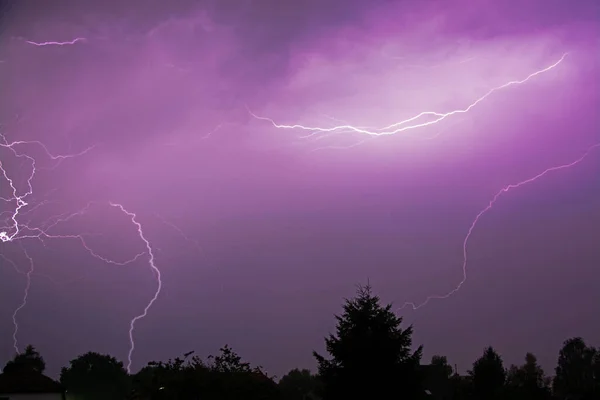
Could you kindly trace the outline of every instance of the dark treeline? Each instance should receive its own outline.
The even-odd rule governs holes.
[[[356,297],[345,301],[342,314],[336,317],[337,323],[336,332],[325,338],[327,356],[313,352],[319,370],[314,374],[307,370],[294,369],[280,379],[268,375],[259,367],[246,362],[230,347],[224,346],[217,355],[202,359],[191,352],[165,362],[151,362],[137,373],[129,375],[121,362],[111,356],[90,352],[73,359],[60,373],[60,382],[67,390],[67,400],[143,399],[270,400],[346,400],[350,399],[373,400],[429,399],[436,400],[600,400],[600,350],[587,346],[581,338],[567,339],[560,350],[553,378],[547,377],[532,353],[525,354],[522,365],[505,367],[501,356],[491,347],[486,348],[465,376],[454,371],[445,356],[434,356],[428,365],[422,362],[422,346],[414,348],[412,342],[412,327],[401,328],[402,320],[393,313],[391,305],[383,305],[368,286],[359,288]],[[4,366],[4,377],[17,377],[24,374],[42,374],[45,368],[43,357],[30,345],[26,351],[16,356]]]

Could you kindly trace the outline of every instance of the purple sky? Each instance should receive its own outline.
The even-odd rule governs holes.
[[[355,284],[370,281],[383,300],[401,307],[405,302],[422,303],[429,296],[451,292],[462,279],[463,241],[475,217],[502,188],[580,158],[600,139],[599,8],[597,1],[538,0],[478,1],[242,0],[193,2],[132,1],[23,1],[4,11],[0,25],[0,132],[8,141],[41,141],[52,154],[74,154],[95,146],[79,157],[53,162],[37,144],[17,144],[11,148],[36,159],[32,193],[17,220],[24,232],[0,245],[0,361],[14,355],[12,314],[22,301],[26,278],[28,255],[35,261],[28,302],[18,313],[18,346],[33,342],[47,359],[51,375],[75,356],[89,350],[107,352],[127,362],[129,320],[141,313],[157,289],[147,253],[125,266],[107,264],[91,256],[78,239],[26,238],[25,226],[43,228],[55,223],[53,217],[86,211],[45,231],[49,236],[81,234],[96,255],[122,263],[147,250],[130,218],[107,202],[117,202],[136,214],[162,273],[163,290],[145,318],[136,323],[132,369],[193,350],[206,356],[227,342],[245,358],[280,376],[293,367],[315,368],[311,350],[322,350],[344,297],[353,295]],[[600,271],[600,148],[594,148],[582,162],[505,193],[479,221],[468,242],[467,282],[452,297],[399,311],[415,328],[415,342],[425,344],[425,357],[443,353],[464,372],[487,345],[497,346],[507,364],[521,362],[527,350],[535,353],[551,374],[562,340],[579,334],[595,345],[600,335]],[[330,127],[347,124],[362,127],[383,127],[427,111],[444,113],[465,108],[492,89],[554,65],[566,53],[559,65],[524,82],[496,91],[465,113],[452,115],[435,124],[380,137],[348,131],[306,137],[310,131],[275,128],[269,121],[253,118],[247,110],[281,124]],[[32,162],[0,147],[2,166],[22,196],[26,191]],[[10,218],[17,204],[0,201],[3,231],[14,234]],[[9,181],[0,178],[0,196],[12,198]],[[38,46],[33,43],[79,39],[75,44]]]

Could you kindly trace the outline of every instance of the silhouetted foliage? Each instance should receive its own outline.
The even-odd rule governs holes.
[[[482,356],[475,361],[467,376],[462,376],[450,366],[446,356],[434,355],[428,365],[420,365],[422,347],[412,351],[412,326],[401,330],[402,319],[394,315],[390,305],[383,306],[368,286],[359,288],[356,297],[345,301],[342,315],[337,317],[336,333],[325,338],[328,359],[313,351],[319,367],[317,376],[306,370],[293,369],[277,383],[260,368],[252,366],[227,345],[223,346],[215,356],[208,356],[205,361],[191,352],[165,362],[151,362],[134,375],[129,375],[121,362],[111,356],[90,352],[71,360],[69,366],[62,369],[60,381],[68,390],[68,400],[240,400],[421,400],[600,400],[600,351],[577,337],[566,340],[560,350],[554,379],[547,378],[534,355],[527,352],[524,364],[504,370],[502,358],[492,347],[486,348]],[[24,388],[44,392],[62,391],[62,385],[43,375],[46,366],[43,358],[33,346],[29,346],[7,363],[0,377],[0,393],[13,393]]]
[[[596,393],[600,393],[600,349],[596,349],[596,350],[593,362],[593,367],[594,385]]]
[[[508,395],[511,399],[518,400],[543,400],[551,398],[548,379],[545,376],[543,369],[538,365],[536,357],[532,353],[527,353],[525,359],[525,364],[519,367],[513,365],[508,369],[506,382]]]
[[[502,395],[506,377],[506,372],[503,366],[503,362],[500,356],[492,347],[488,347],[484,351],[483,355],[473,364],[473,368],[468,372],[472,379],[473,389],[473,394],[477,399],[484,400],[500,399]]]
[[[70,361],[70,366],[61,368],[60,381],[67,389],[72,394],[87,400],[115,399],[114,400],[124,399],[128,396],[130,389],[130,378],[122,363],[113,357],[93,352],[88,352]]]
[[[283,398],[287,400],[312,400],[317,398],[316,396],[319,391],[319,384],[318,377],[312,374],[310,370],[306,369],[298,370],[300,369],[293,369],[281,378],[278,384]]]
[[[197,357],[188,358],[193,352],[187,354],[182,358],[176,358],[167,362],[152,362],[135,376],[134,381],[135,390],[140,395],[153,400],[164,400],[196,399],[200,395],[202,399],[213,400],[230,400],[242,398],[250,400],[257,399],[280,399],[278,387],[272,379],[262,372],[259,367],[252,368],[250,364],[242,361],[241,357],[227,345],[222,348],[217,356],[209,356],[210,363],[206,363]]]
[[[226,345],[220,349],[220,354],[216,356],[208,356],[209,360],[213,360],[211,367],[212,370],[216,372],[227,373],[247,373],[251,371],[250,364],[242,361],[241,357],[234,352],[228,345]]]
[[[439,369],[443,371],[444,371],[444,375],[448,378],[450,378],[453,372],[452,368],[448,363],[447,358],[446,356],[434,355],[431,360],[430,365],[434,366]]]
[[[565,341],[560,352],[553,382],[553,392],[561,398],[572,400],[590,400],[600,398],[600,388],[598,384],[598,365],[594,365],[598,362],[598,352],[595,348],[587,346],[582,338],[576,337]]]
[[[342,316],[336,316],[337,322],[336,335],[331,334],[325,339],[327,352],[331,355],[331,359],[326,359],[314,351],[314,355],[318,363],[319,373],[323,382],[322,396],[324,400],[359,398],[364,399],[416,399],[424,393],[419,377],[419,365],[422,352],[422,346],[412,353],[412,327],[401,329],[402,318],[398,317],[391,311],[392,305],[381,306],[379,298],[372,294],[370,286],[359,287],[356,298],[345,301]]]
[[[447,398],[453,400],[459,400],[470,399],[472,395],[472,381],[470,376],[461,376],[456,372],[449,378],[449,388]]]
[[[195,398],[199,392],[203,392],[205,383],[209,370],[199,357],[188,358],[194,352],[186,353],[182,359],[178,357],[173,360],[169,360],[166,362],[151,362],[144,368],[134,376],[134,386],[138,393],[146,398],[153,399],[180,399]]]
[[[450,378],[452,375],[452,368],[448,363],[447,358],[444,356],[434,355],[431,360],[430,364],[421,366],[424,388],[429,392],[434,399],[446,399],[450,398],[452,391]]]
[[[45,361],[38,351],[31,345],[27,345],[24,352],[15,355],[13,359],[6,364],[3,370],[5,374],[28,372],[43,373],[46,367]]]
[[[241,357],[226,345],[220,349],[220,353],[216,356],[208,356],[212,363],[210,367],[215,383],[215,388],[219,388],[218,393],[220,394],[214,399],[237,399],[241,398],[250,399],[266,399],[279,398],[279,389],[272,379],[262,372],[261,367],[252,368],[249,363],[242,361]]]

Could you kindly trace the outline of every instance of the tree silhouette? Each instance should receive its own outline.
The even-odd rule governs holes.
[[[126,398],[129,392],[130,386],[130,381],[129,376],[122,363],[113,357],[93,352],[88,352],[70,361],[70,366],[62,368],[60,376],[60,382],[66,387],[69,392],[87,399],[106,399],[108,398],[117,400]]]
[[[190,358],[193,352],[188,352],[182,358],[178,357],[173,360],[169,360],[166,362],[151,362],[133,377],[134,387],[135,391],[144,398],[155,400],[170,399],[184,399],[191,398],[198,393],[205,393],[207,382],[209,378],[209,368],[204,364],[200,358],[195,356]]]
[[[250,372],[251,370],[250,364],[246,362],[242,362],[241,357],[236,353],[227,345],[226,345],[220,349],[220,354],[216,356],[209,356],[209,359],[213,360],[212,369],[217,372],[229,373],[240,372]]]
[[[488,347],[484,351],[483,355],[473,364],[473,368],[468,372],[472,379],[473,391],[474,397],[479,400],[486,400],[499,399],[502,395],[506,377],[506,372],[503,366],[503,362],[500,356],[492,347]]]
[[[3,372],[7,374],[16,373],[43,373],[46,367],[45,361],[38,351],[32,345],[28,345],[23,353],[16,354],[13,359],[6,364],[3,370]]]
[[[277,383],[260,368],[252,365],[225,344],[215,356],[208,356],[206,361],[190,352],[174,359],[150,363],[131,377],[121,363],[112,356],[89,352],[77,357],[61,370],[60,380],[62,385],[43,375],[46,365],[40,354],[31,344],[6,364],[0,377],[0,393],[17,393],[28,391],[60,393],[64,386],[72,399],[105,400],[240,400],[423,400],[600,400],[600,349],[589,346],[579,336],[566,340],[560,350],[554,379],[547,378],[534,355],[527,352],[524,364],[504,369],[501,356],[491,347],[487,347],[466,376],[462,376],[450,366],[445,356],[434,355],[429,364],[421,365],[422,346],[412,350],[412,326],[401,328],[402,319],[393,313],[391,304],[383,305],[369,285],[358,288],[355,298],[344,300],[342,315],[336,315],[336,331],[325,338],[328,359],[314,351],[319,370],[316,375],[305,369],[293,369]]]
[[[214,399],[225,400],[236,400],[241,398],[248,399],[278,399],[280,395],[279,389],[273,380],[262,371],[261,367],[251,367],[250,363],[242,361],[242,358],[234,351],[229,346],[225,345],[217,356],[208,356],[212,363],[210,366],[213,378],[211,391],[219,393]]]
[[[315,399],[315,396],[318,390],[318,378],[307,369],[293,369],[281,378],[278,385],[285,400],[308,400]]]
[[[209,356],[210,363],[205,363],[198,357],[189,357],[193,352],[185,354],[183,358],[177,358],[163,362],[151,362],[134,377],[134,383],[135,391],[143,398],[154,400],[163,400],[196,399],[200,396],[204,400],[236,400],[241,398],[249,400],[279,400],[279,391],[275,382],[258,368],[252,368],[250,364],[242,361],[241,357],[227,345],[222,348],[217,356]]]
[[[433,366],[438,369],[443,370],[446,377],[449,378],[452,376],[453,369],[452,368],[448,363],[447,358],[446,356],[434,355],[431,360],[430,365]]]
[[[429,365],[425,365],[421,367],[423,376],[424,387],[437,399],[447,398],[452,393],[450,378],[453,372],[452,367],[448,364],[447,357],[438,355],[433,355]]]
[[[423,347],[418,348],[415,352],[411,352],[412,340],[412,327],[401,329],[402,318],[396,316],[391,310],[391,304],[384,307],[380,305],[380,299],[371,293],[371,286],[359,287],[356,298],[344,301],[343,314],[336,317],[337,322],[336,335],[331,334],[325,339],[327,352],[331,355],[332,359],[327,359],[313,351],[319,367],[319,373],[323,382],[323,390],[322,395],[324,400],[357,398],[368,399],[416,399],[423,393],[418,370]]]
[[[600,349],[596,349],[596,350],[593,362],[593,367],[594,385],[594,389],[596,394],[600,394]]]
[[[536,400],[550,399],[550,392],[547,381],[543,369],[538,365],[536,357],[532,353],[527,353],[525,359],[525,364],[519,367],[512,365],[507,374],[507,385],[509,394],[511,399]]]
[[[472,381],[470,376],[465,377],[458,374],[456,371],[450,378],[448,383],[449,387],[448,394],[448,398],[452,400],[462,400],[471,398],[472,388]]]
[[[592,347],[588,347],[582,338],[576,337],[565,341],[562,348],[559,353],[558,364],[555,371],[555,376],[553,382],[553,392],[560,397],[575,400],[580,400],[597,399],[600,394],[597,383],[599,379],[594,376],[594,370],[598,368],[594,365],[597,358],[598,351]]]

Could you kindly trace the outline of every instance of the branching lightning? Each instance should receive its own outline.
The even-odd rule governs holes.
[[[310,131],[312,133],[306,137],[321,133],[330,133],[340,131],[352,132],[372,136],[384,136],[393,135],[413,129],[421,128],[439,123],[447,118],[455,115],[464,114],[470,111],[476,106],[494,93],[500,90],[511,86],[523,84],[535,77],[551,70],[556,67],[567,57],[568,53],[564,53],[559,60],[547,67],[532,73],[523,79],[519,80],[510,81],[502,85],[493,88],[463,109],[457,109],[446,113],[442,113],[431,111],[425,111],[407,119],[392,124],[378,129],[370,129],[347,124],[339,125],[327,128],[323,127],[312,127],[299,124],[289,125],[279,124],[272,119],[267,117],[258,116],[248,109],[249,114],[257,119],[269,122],[276,128],[281,129]],[[417,123],[416,121],[427,116],[433,117],[432,120]]]
[[[55,239],[73,239],[79,242],[91,256],[108,264],[119,266],[129,265],[144,256],[148,257],[147,261],[157,284],[153,295],[141,312],[130,320],[128,333],[130,346],[127,357],[127,370],[131,373],[132,359],[136,347],[135,338],[135,330],[137,322],[145,318],[161,293],[163,283],[160,270],[156,265],[154,252],[156,248],[148,240],[136,213],[128,210],[119,202],[108,202],[109,207],[115,208],[128,217],[130,222],[135,226],[139,238],[145,245],[146,250],[125,261],[115,260],[102,256],[86,243],[86,233],[66,235],[53,233],[52,229],[90,211],[91,202],[78,212],[53,216],[40,225],[34,225],[29,221],[23,221],[23,216],[47,203],[30,204],[33,193],[33,182],[37,171],[36,158],[27,153],[18,150],[28,146],[39,146],[49,159],[56,162],[54,168],[64,160],[85,155],[94,148],[90,147],[76,154],[60,155],[53,155],[41,141],[17,141],[9,142],[4,135],[0,134],[0,150],[5,149],[17,159],[27,161],[32,169],[27,178],[24,191],[20,190],[16,180],[0,159],[0,179],[4,178],[10,189],[10,195],[0,199],[10,205],[10,211],[0,213],[0,218],[7,214],[6,218],[0,221],[0,242],[5,243],[19,242],[25,256],[29,261],[29,268],[23,272],[11,261],[2,254],[0,256],[12,264],[15,270],[26,277],[26,283],[21,301],[12,316],[14,326],[13,337],[13,348],[19,353],[18,335],[19,331],[18,314],[26,307],[31,286],[32,276],[36,274],[34,270],[34,260],[20,241],[27,239],[36,239],[46,245],[46,240]],[[366,141],[382,136],[390,136],[427,127],[459,115],[468,113],[479,104],[496,92],[514,86],[520,85],[559,66],[569,54],[565,53],[554,63],[519,80],[513,80],[491,89],[465,107],[446,112],[424,111],[409,118],[382,127],[356,126],[340,120],[335,121],[338,125],[330,127],[308,126],[300,124],[287,125],[279,123],[269,117],[259,116],[248,109],[249,114],[256,119],[267,122],[277,129],[306,131],[302,139],[312,138],[319,140],[335,135],[360,134],[362,140],[349,146],[329,146],[316,149],[333,148],[345,149],[359,145]],[[495,194],[486,206],[476,215],[469,228],[463,242],[462,279],[455,288],[446,294],[429,296],[421,303],[406,302],[400,309],[409,307],[416,310],[428,304],[430,300],[447,298],[459,291],[467,279],[468,242],[479,220],[493,207],[503,194],[533,182],[553,172],[570,168],[580,163],[595,150],[600,148],[600,142],[588,148],[582,156],[569,163],[551,167],[532,177],[511,185],[507,185]],[[24,42],[35,47],[58,46],[70,46],[88,42],[86,38],[78,37],[70,41],[56,41],[36,42],[20,38]],[[163,222],[179,232],[185,239],[198,245],[198,243],[189,239],[181,229],[157,215]],[[221,128],[221,123],[215,128],[200,139],[206,139]],[[461,60],[463,64],[473,59]],[[179,68],[174,65],[167,64],[168,67]],[[426,139],[434,139],[438,134]]]
[[[504,194],[510,191],[534,182],[550,173],[572,167],[582,162],[591,152],[600,147],[600,142],[588,148],[584,154],[572,162],[548,168],[542,172],[534,176],[514,184],[507,185],[495,194],[486,207],[481,210],[476,216],[472,222],[463,241],[463,259],[462,270],[463,278],[453,290],[443,295],[435,295],[429,296],[422,303],[418,304],[410,302],[406,302],[400,309],[411,307],[414,311],[426,305],[430,300],[437,299],[446,299],[459,291],[467,279],[467,270],[468,254],[467,249],[469,240],[478,222],[487,212],[491,210],[499,198]]]
[[[149,310],[157,299],[162,289],[162,283],[160,270],[156,267],[153,253],[151,245],[144,235],[142,226],[136,219],[136,214],[127,210],[120,204],[110,202],[111,207],[116,207],[131,218],[131,222],[137,227],[138,234],[140,238],[145,244],[149,258],[149,264],[155,275],[157,280],[157,288],[151,300],[147,304],[142,313],[136,316],[131,320],[129,332],[130,344],[130,348],[128,354],[128,360],[127,369],[131,373],[132,355],[135,349],[135,343],[133,335],[136,322],[146,317]]]
[[[142,314],[136,316],[131,320],[129,332],[130,346],[128,354],[128,371],[131,366],[133,353],[135,346],[133,335],[136,322],[145,317],[160,293],[162,283],[159,269],[155,266],[154,257],[150,244],[144,235],[142,227],[136,218],[136,214],[125,209],[120,203],[108,203],[131,218],[131,222],[136,226],[140,238],[145,244],[147,251],[136,254],[133,258],[123,261],[116,261],[100,255],[87,244],[84,238],[85,234],[59,235],[51,233],[51,229],[76,217],[87,213],[92,203],[90,203],[78,212],[53,217],[49,219],[50,223],[45,223],[40,226],[35,226],[19,221],[22,216],[42,206],[44,202],[36,204],[27,211],[23,211],[30,205],[27,199],[33,195],[33,181],[37,170],[36,165],[36,159],[29,154],[18,151],[20,147],[28,145],[36,145],[42,148],[46,155],[57,164],[66,159],[83,155],[90,151],[92,146],[77,154],[59,155],[53,155],[41,141],[17,141],[9,142],[4,135],[0,134],[0,147],[9,151],[18,159],[24,159],[30,162],[31,171],[26,180],[26,190],[22,193],[2,162],[0,162],[0,173],[10,187],[11,197],[0,197],[0,200],[13,205],[12,210],[1,214],[9,214],[0,228],[0,241],[6,243],[26,239],[38,239],[45,245],[45,239],[77,239],[88,252],[92,256],[106,263],[121,266],[132,263],[145,254],[148,254],[150,267],[156,275],[158,286],[154,295],[145,308]],[[20,245],[31,266],[26,273],[26,284],[22,301],[12,315],[14,325],[13,338],[13,344],[15,351],[19,352],[18,337],[19,326],[17,318],[20,311],[26,306],[31,283],[31,278],[34,272],[34,261],[23,245]],[[17,272],[21,271],[13,263]]]
[[[326,148],[333,149],[347,149],[363,143],[368,139],[382,136],[393,135],[407,131],[425,127],[439,123],[449,117],[460,114],[464,114],[468,112],[495,92],[509,87],[526,83],[531,79],[555,68],[567,57],[568,53],[564,53],[556,62],[532,73],[520,80],[514,80],[493,88],[464,108],[444,113],[432,111],[425,111],[407,119],[379,128],[358,127],[336,119],[327,117],[343,124],[331,127],[323,127],[307,126],[300,124],[289,125],[281,124],[270,118],[256,115],[247,107],[248,112],[256,119],[269,122],[277,129],[298,130],[310,132],[300,138],[304,139],[313,137],[322,138],[332,134],[356,133],[369,136],[369,137],[349,146],[331,146],[314,149],[318,150]],[[463,263],[462,268],[463,278],[455,288],[446,294],[429,296],[421,303],[406,302],[400,309],[410,307],[414,310],[421,308],[434,299],[446,299],[459,291],[467,279],[467,245],[473,231],[478,222],[494,205],[503,194],[537,180],[552,172],[572,167],[580,163],[594,150],[600,147],[600,143],[593,145],[579,158],[572,162],[548,168],[539,174],[515,184],[508,185],[500,190],[492,199],[487,206],[478,213],[469,228],[463,242]],[[424,122],[417,122],[427,116],[434,118]],[[435,139],[441,132],[426,139]]]

